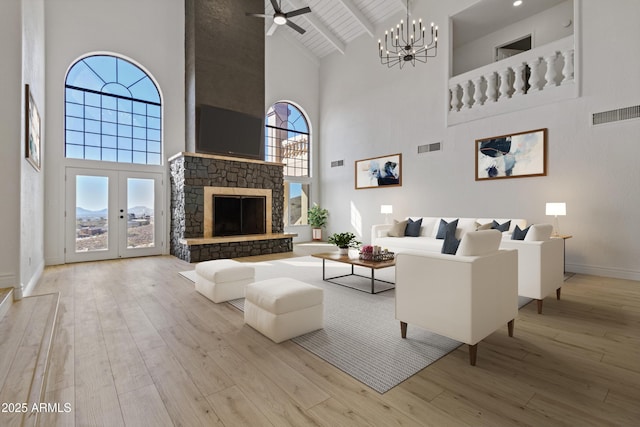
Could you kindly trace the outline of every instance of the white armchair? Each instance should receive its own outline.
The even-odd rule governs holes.
[[[396,319],[400,321],[402,338],[407,337],[407,324],[415,325],[433,332],[469,344],[470,365],[476,364],[477,343],[507,323],[509,336],[513,336],[513,328],[518,309],[518,253],[514,250],[498,250],[502,234],[495,230],[467,232],[462,239],[456,255],[449,255],[415,251],[398,253],[396,257]]]
[[[560,300],[561,287],[564,282],[564,240],[550,238],[553,227],[551,224],[536,224],[531,226],[524,240],[503,240],[501,244],[502,248],[518,250],[518,295],[535,299],[537,303],[537,313],[542,314],[543,299],[555,291],[557,300]]]

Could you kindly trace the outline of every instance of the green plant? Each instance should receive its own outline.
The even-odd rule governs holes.
[[[362,243],[358,241],[357,242],[356,237],[353,233],[349,232],[344,232],[342,233],[335,233],[328,238],[328,243],[334,244],[340,248],[357,248]]]
[[[314,204],[308,211],[308,224],[315,228],[321,228],[326,226],[327,221],[328,217],[328,213],[327,209],[321,208],[318,204],[314,203]]]

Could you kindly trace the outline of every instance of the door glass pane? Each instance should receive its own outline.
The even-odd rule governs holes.
[[[287,225],[291,226],[296,225],[307,225],[308,199],[309,185],[300,183],[286,182],[285,185],[285,207],[287,211],[287,217],[288,221]]]
[[[155,181],[150,179],[127,178],[127,211],[128,215],[127,226],[127,248],[147,248],[155,246],[154,239],[154,185]]]
[[[76,239],[75,252],[81,252],[108,250],[108,177],[102,176],[90,176],[76,175]]]

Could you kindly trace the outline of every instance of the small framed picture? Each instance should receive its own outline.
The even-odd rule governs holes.
[[[547,128],[475,140],[475,155],[476,159],[475,174],[475,181],[496,179],[541,176],[547,175],[546,162]]]
[[[25,87],[25,157],[34,168],[39,172],[41,168],[41,126],[39,113],[37,107],[29,89],[28,83]]]
[[[390,155],[360,160],[355,162],[355,188],[359,189],[385,187],[396,186],[401,186],[402,182],[401,167],[402,167],[401,160],[402,156],[400,153]]]

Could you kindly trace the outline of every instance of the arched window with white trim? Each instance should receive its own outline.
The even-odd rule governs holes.
[[[154,165],[160,165],[162,161],[162,113],[160,93],[150,76],[138,66],[125,59],[111,55],[94,55],[80,59],[70,68],[65,81],[65,157],[69,158]]]
[[[268,109],[265,121],[265,160],[271,162],[284,163],[285,203],[285,226],[307,225],[307,212],[309,207],[310,167],[310,144],[311,138],[308,122],[303,112],[296,106],[288,102],[277,102]]]

